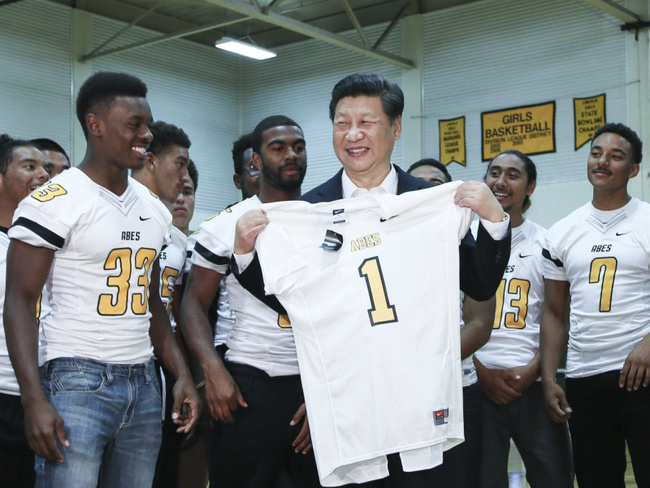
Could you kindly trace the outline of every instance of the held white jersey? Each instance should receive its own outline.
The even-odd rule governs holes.
[[[286,318],[279,315],[244,289],[229,271],[235,236],[236,222],[247,211],[258,208],[262,205],[258,197],[254,196],[227,209],[202,223],[196,237],[191,259],[193,264],[223,274],[230,302],[230,307],[235,313],[236,319],[226,343],[228,347],[225,358],[233,362],[252,366],[262,370],[272,376],[295,375],[299,373],[294,339],[290,324]]]
[[[546,229],[529,220],[525,220],[522,225],[512,229],[511,254],[505,273],[496,294],[495,320],[489,341],[475,355],[488,369],[507,369],[525,365],[532,361],[539,348],[539,329],[544,296],[544,260],[542,253],[545,241]]]
[[[163,303],[168,314],[170,322],[174,331],[176,330],[176,322],[172,313],[172,304],[175,285],[181,283],[182,274],[185,264],[187,236],[176,227],[172,227],[171,236],[171,242],[165,249],[161,251],[159,260],[160,264],[160,296]]]
[[[621,369],[628,355],[640,340],[650,332],[650,225],[650,204],[633,198],[626,206],[612,211],[600,211],[588,203],[554,225],[548,232],[545,249],[545,275],[547,279],[569,282],[571,298],[570,329],[567,359],[567,377],[584,377]]]
[[[359,483],[388,476],[386,455],[399,452],[405,472],[431,468],[442,462],[442,452],[463,440],[459,326],[459,243],[471,223],[472,211],[455,206],[452,199],[459,182],[399,195],[373,194],[326,203],[285,202],[263,206],[271,222],[258,238],[257,247],[268,293],[274,293],[287,309],[294,331],[313,444],[321,482],[325,486]]]
[[[19,395],[19,386],[9,357],[4,326],[2,317],[0,315],[0,393],[14,395]],[[4,310],[5,291],[6,279],[6,258],[9,242],[6,229],[0,227],[0,313]]]
[[[152,357],[152,345],[148,334],[150,314],[148,300],[151,265],[170,238],[171,216],[166,207],[141,184],[129,178],[127,189],[120,197],[98,185],[77,168],[71,168],[33,192],[19,204],[8,236],[38,247],[46,247],[55,251],[46,286],[52,309],[42,320],[41,362],[60,357],[82,357],[109,363],[140,363]]]

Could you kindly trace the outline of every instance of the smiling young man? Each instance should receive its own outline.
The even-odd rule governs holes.
[[[4,327],[0,324],[0,479],[5,486],[30,488],[34,486],[34,453],[29,447],[25,433],[24,412],[21,403],[19,386],[11,364],[6,344]],[[7,233],[12,221],[14,212],[20,201],[30,193],[49,179],[44,155],[29,142],[12,139],[5,135],[0,135],[0,311],[4,306],[4,296],[6,272],[6,256],[9,240]]]
[[[174,388],[174,414],[182,432],[192,429],[199,415],[200,401],[175,340],[158,291],[159,275],[158,254],[169,241],[171,217],[164,205],[143,186],[128,176],[128,170],[143,166],[152,137],[147,126],[152,120],[144,82],[125,73],[95,73],[81,86],[77,100],[77,114],[87,140],[87,151],[80,165],[61,174],[20,202],[15,213],[7,259],[7,288],[4,318],[9,352],[20,387],[29,444],[36,453],[36,486],[49,487],[73,486],[82,487],[112,486],[150,488],[160,441],[160,390],[152,359],[154,353],[177,378]],[[52,310],[41,322],[43,334],[39,349],[36,303],[44,284],[49,293]],[[187,416],[180,408],[187,403]]]
[[[541,350],[542,380],[547,411],[556,422],[569,421],[577,481],[580,486],[609,488],[625,486],[626,443],[638,486],[650,486],[650,331],[650,299],[647,291],[650,286],[650,205],[630,196],[627,189],[629,181],[639,173],[642,156],[642,142],[634,131],[621,123],[608,123],[594,133],[587,164],[587,177],[593,188],[593,200],[552,226],[547,235],[544,253],[545,292],[546,296],[541,323]],[[555,374],[568,339],[566,392],[556,383]]]
[[[546,411],[540,378],[539,343],[539,325],[544,296],[544,281],[542,252],[546,230],[522,215],[530,206],[530,197],[535,190],[537,173],[535,165],[529,157],[515,149],[498,154],[489,164],[484,180],[511,219],[512,229],[512,249],[508,265],[497,293],[498,307],[490,340],[475,355],[476,370],[482,395],[483,443],[481,454],[480,486],[488,488],[508,488],[508,457],[512,439],[519,450],[526,469],[526,479],[532,488],[573,488],[573,476],[570,445],[566,423],[553,423]]]
[[[236,223],[240,216],[264,203],[298,199],[307,166],[307,156],[303,132],[296,122],[284,116],[272,116],[260,121],[253,133],[253,162],[261,170],[259,195],[250,197],[204,222],[198,231],[181,311],[183,333],[190,349],[201,364],[206,381],[206,402],[212,417],[220,421],[213,428],[209,462],[211,486],[249,488],[277,486],[281,468],[286,467],[294,486],[317,486],[318,482],[313,452],[302,453],[309,445],[306,426],[300,419],[304,416],[303,397],[292,330],[286,319],[244,290],[229,272]],[[231,308],[235,311],[236,321],[227,339],[228,349],[223,362],[214,347],[207,313],[223,278],[226,282]]]

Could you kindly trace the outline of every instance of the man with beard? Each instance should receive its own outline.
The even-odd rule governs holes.
[[[259,195],[251,197],[204,222],[197,235],[181,313],[181,324],[189,347],[201,365],[206,379],[206,402],[212,417],[219,420],[212,433],[212,454],[209,464],[211,485],[223,487],[255,487],[275,485],[282,467],[286,467],[294,486],[319,486],[315,463],[311,452],[306,421],[302,422],[304,415],[303,397],[293,336],[288,320],[245,291],[229,272],[237,219],[245,213],[265,203],[298,199],[306,168],[306,152],[303,132],[296,122],[284,116],[271,116],[260,122],[253,132],[253,163],[261,170]],[[207,313],[222,279],[226,282],[232,308],[238,318],[227,340],[228,349],[223,363],[214,348]]]

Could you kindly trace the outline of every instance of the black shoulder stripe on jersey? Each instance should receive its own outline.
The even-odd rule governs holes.
[[[65,245],[65,239],[39,224],[29,219],[20,216],[14,223],[13,226],[22,226],[30,230],[43,239],[54,246],[60,249]]]
[[[230,258],[220,256],[213,253],[209,250],[197,242],[195,245],[194,250],[205,259],[216,265],[228,265],[230,262]]]
[[[551,261],[558,267],[562,267],[564,266],[562,262],[558,259],[553,259],[548,250],[543,248],[542,252],[542,256],[547,259]]]

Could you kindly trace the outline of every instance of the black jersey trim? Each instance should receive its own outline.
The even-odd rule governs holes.
[[[0,226],[0,232],[5,233],[3,234],[8,234],[8,230],[10,230],[6,227],[2,226]]]
[[[210,262],[216,265],[230,265],[230,258],[217,255],[213,253],[209,250],[197,242],[195,245],[194,250],[205,259]]]
[[[39,224],[29,219],[20,216],[14,223],[13,226],[22,226],[28,229],[52,245],[60,249],[65,245],[65,239]]]
[[[554,263],[558,268],[563,267],[564,267],[563,263],[558,259],[554,259],[550,254],[550,253],[547,249],[543,249],[542,252],[542,256],[547,259]]]

